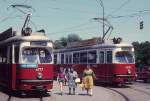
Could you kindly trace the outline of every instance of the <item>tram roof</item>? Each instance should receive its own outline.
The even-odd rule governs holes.
[[[22,37],[21,32],[19,32],[14,31],[15,33],[15,34],[16,35],[11,35],[10,34],[14,34],[14,33],[10,33],[12,32],[8,31],[9,30],[12,30],[12,28],[10,29],[6,30],[9,32],[6,33],[4,32],[0,34],[1,40],[0,39],[0,44],[3,44],[11,42],[24,41],[47,41],[52,42],[46,35],[42,35],[44,34],[40,32],[34,32],[30,34],[32,35],[27,36],[23,36]],[[6,39],[2,39],[3,36],[7,38]],[[10,36],[6,37],[6,35],[10,35]]]
[[[66,52],[69,51],[67,52],[72,51],[76,51],[81,50],[92,49],[107,48],[112,48],[127,47],[133,47],[132,44],[126,43],[120,42],[122,43],[115,44],[111,41],[113,40],[106,40],[105,42],[101,43],[96,43],[84,45],[79,45],[78,43],[78,46],[74,47],[69,47],[71,46],[59,49],[56,49],[55,52]]]

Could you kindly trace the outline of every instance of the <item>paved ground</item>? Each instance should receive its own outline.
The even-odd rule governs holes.
[[[24,98],[21,98],[21,97],[14,93],[13,96],[9,96],[9,93],[5,93],[5,92],[1,90],[0,93],[0,101],[149,101],[150,97],[150,84],[148,83],[144,84],[146,83],[140,82],[136,82],[129,86],[118,88],[120,87],[110,87],[94,86],[93,93],[95,95],[91,96],[86,95],[86,91],[80,90],[82,89],[78,86],[76,90],[76,95],[68,95],[68,88],[66,85],[64,88],[64,93],[61,97],[60,93],[59,86],[57,82],[54,82],[54,86],[51,93],[47,93],[46,95],[38,94],[27,94],[29,95]]]
[[[52,96],[54,100],[55,98],[55,101],[101,101],[99,100],[104,101],[117,101],[111,98],[114,96],[112,94],[108,92],[108,90],[104,88],[99,86],[100,87],[95,86],[93,90],[93,96],[89,96],[87,95],[85,90],[83,90],[78,86],[76,89],[76,95],[68,95],[68,88],[69,87],[65,86],[64,93],[61,97],[60,92],[58,85],[58,83],[56,82],[53,84],[55,85],[53,90],[52,92]]]
[[[113,94],[108,90],[102,87],[99,87],[95,86],[93,90],[93,96],[90,96],[86,95],[86,91],[80,90],[82,89],[78,86],[76,89],[76,95],[68,95],[68,88],[66,85],[64,88],[64,93],[61,97],[60,93],[59,86],[57,82],[54,82],[54,86],[52,92],[50,93],[51,94],[43,97],[41,97],[38,95],[31,96],[33,95],[28,96],[25,98],[21,98],[17,96],[9,96],[8,94],[1,92],[0,93],[0,101],[123,101],[125,100],[120,100],[118,99],[122,99],[117,93],[114,97],[114,94]]]

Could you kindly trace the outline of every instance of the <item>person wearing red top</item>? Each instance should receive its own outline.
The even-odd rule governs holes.
[[[61,93],[59,94],[63,95],[63,86],[65,79],[65,75],[63,66],[62,68],[61,66],[57,77],[57,81],[59,82],[60,88]]]

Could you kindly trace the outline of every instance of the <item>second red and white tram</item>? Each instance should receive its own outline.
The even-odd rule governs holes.
[[[74,67],[77,71],[79,75],[82,75],[83,70],[86,66],[90,64],[95,73],[97,78],[96,81],[100,82],[111,83],[115,83],[120,84],[131,81],[130,82],[135,80],[136,72],[135,73],[134,49],[132,45],[131,44],[127,44],[120,42],[120,39],[116,39],[110,41],[100,42],[98,38],[96,38],[92,39],[86,40],[79,42],[70,43],[66,48],[60,49],[55,50],[54,55],[54,62],[56,65],[55,70],[55,74],[57,74],[57,70],[58,72],[60,66],[66,67],[70,67],[70,66]]]

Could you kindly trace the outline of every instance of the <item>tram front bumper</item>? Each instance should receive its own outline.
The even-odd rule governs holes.
[[[135,75],[115,75],[114,79],[112,80],[115,82],[119,83],[123,83],[135,81]]]
[[[21,90],[30,90],[43,91],[52,89],[53,85],[53,80],[20,80],[20,83],[18,83],[18,89]]]

